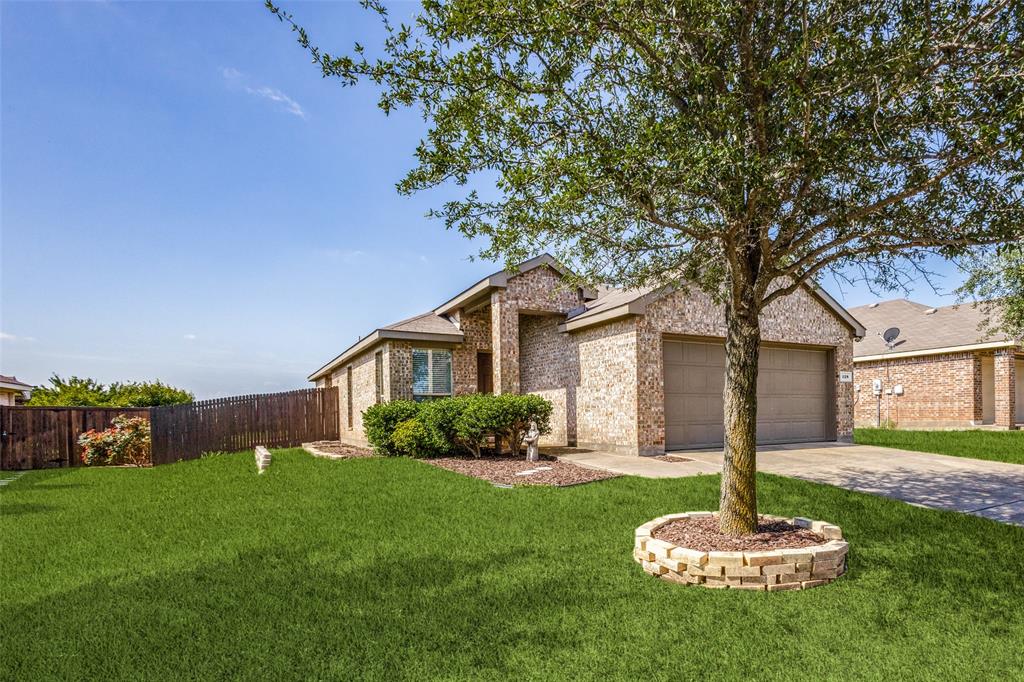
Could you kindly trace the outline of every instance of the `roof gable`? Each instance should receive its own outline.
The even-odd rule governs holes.
[[[561,276],[568,276],[574,274],[562,265],[550,254],[545,253],[521,263],[514,269],[504,269],[482,279],[439,306],[432,311],[438,315],[450,314],[461,308],[468,307],[478,302],[490,294],[492,290],[507,287],[509,279],[542,267],[547,267],[553,270]],[[589,287],[584,289],[584,299],[590,300],[597,298],[597,292]]]
[[[584,309],[572,316],[563,326],[565,331],[570,331],[631,315],[643,315],[649,303],[677,290],[680,286],[664,286],[622,290],[612,290],[586,305]],[[863,337],[866,329],[855,317],[819,286],[806,285],[806,290],[827,310],[833,314],[851,329],[858,338]]]

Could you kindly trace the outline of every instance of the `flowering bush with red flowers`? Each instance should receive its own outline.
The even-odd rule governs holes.
[[[97,465],[124,465],[145,466],[150,464],[150,456],[151,434],[149,421],[142,417],[129,417],[125,415],[120,415],[112,420],[112,427],[102,431],[89,430],[79,436],[78,442],[82,449],[81,457],[83,464],[88,466]]]

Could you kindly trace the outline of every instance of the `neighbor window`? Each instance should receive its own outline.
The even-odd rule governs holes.
[[[451,351],[446,349],[413,349],[412,353],[413,385],[413,398],[418,401],[452,395],[452,364]]]

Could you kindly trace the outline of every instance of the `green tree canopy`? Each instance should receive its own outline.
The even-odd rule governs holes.
[[[961,301],[970,298],[987,314],[986,325],[989,331],[1001,331],[1016,339],[1024,339],[1024,243],[1007,244],[1001,248],[984,251],[967,260],[964,268],[970,276],[958,290]]]
[[[30,406],[100,406],[123,407],[146,407],[193,402],[194,397],[192,393],[165,384],[159,381],[145,382],[116,382],[106,386],[90,378],[80,378],[75,376],[65,379],[54,373],[50,378],[48,386],[41,386],[34,389],[29,400],[26,404]]]
[[[322,73],[348,86],[368,80],[380,88],[380,108],[418,107],[429,127],[415,154],[417,165],[397,184],[400,192],[496,179],[494,190],[468,190],[433,213],[448,227],[488,241],[482,255],[512,263],[549,249],[589,281],[631,286],[686,283],[700,287],[724,302],[728,324],[721,524],[728,533],[748,533],[756,527],[755,459],[756,387],[761,310],[829,271],[888,289],[906,281],[929,252],[955,257],[973,247],[1006,243],[1022,235],[1024,63],[1020,1],[883,0],[600,0],[425,0],[410,24],[394,24],[379,0],[363,1],[382,21],[386,36],[380,46],[355,45],[339,56],[320,49],[296,20],[267,1],[268,9],[292,27]]]

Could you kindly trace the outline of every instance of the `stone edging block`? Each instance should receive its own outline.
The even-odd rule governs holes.
[[[260,445],[255,447],[255,459],[258,473],[262,474],[270,465],[272,457],[268,449],[264,446]]]
[[[821,545],[765,551],[734,552],[718,551],[706,552],[678,546],[652,536],[657,529],[673,520],[693,518],[716,517],[718,512],[688,512],[661,516],[638,527],[635,532],[634,558],[648,574],[674,582],[690,585],[695,584],[711,588],[725,588],[769,591],[800,590],[828,584],[845,573],[849,544],[843,539],[840,526],[801,517],[790,518],[764,514],[763,518],[772,521],[784,521],[824,536],[828,541]]]

